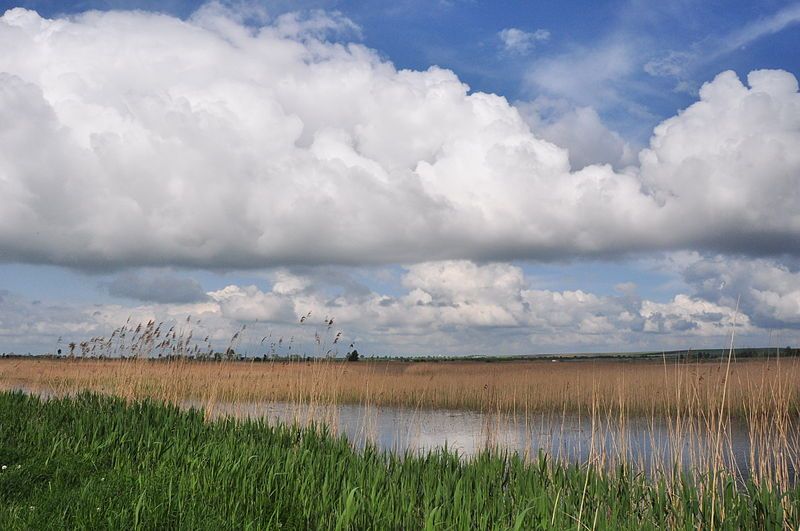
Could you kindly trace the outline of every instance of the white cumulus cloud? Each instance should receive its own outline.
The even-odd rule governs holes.
[[[512,27],[503,29],[497,34],[503,45],[503,49],[508,52],[522,54],[526,53],[533,49],[537,43],[547,41],[550,37],[550,31],[543,29],[538,29],[531,32]]]
[[[41,303],[0,291],[0,342],[8,349],[36,343],[32,351],[52,349],[60,335],[64,344],[100,335],[108,337],[113,329],[127,322],[164,321],[194,335],[204,345],[206,335],[217,350],[226,348],[237,331],[242,351],[264,353],[263,349],[283,338],[285,350],[293,340],[294,352],[317,354],[314,333],[330,338],[342,330],[342,349],[354,340],[365,352],[389,354],[463,354],[472,353],[521,354],[584,350],[597,351],[725,346],[736,319],[737,335],[747,344],[749,338],[766,336],[750,316],[761,312],[762,294],[776,315],[792,310],[790,296],[783,301],[769,299],[776,293],[792,293],[779,285],[781,281],[797,288],[797,279],[782,272],[766,274],[757,295],[752,296],[753,305],[741,305],[738,314],[727,296],[711,300],[699,289],[664,300],[641,298],[633,284],[620,285],[615,294],[600,294],[578,289],[557,290],[541,288],[516,265],[504,263],[478,264],[468,261],[427,262],[405,267],[400,273],[399,290],[347,289],[334,293],[312,271],[300,272],[284,269],[273,272],[271,288],[234,284],[209,292],[204,301],[182,304],[151,303],[130,307],[113,304],[87,305]],[[781,325],[786,342],[799,338],[791,321]],[[330,330],[322,321],[334,319]],[[322,271],[322,280],[331,275]],[[302,325],[299,318],[309,316]]]
[[[609,164],[616,169],[621,169],[636,163],[636,153],[633,147],[616,132],[611,130],[604,124],[596,110],[591,107],[574,107],[561,100],[554,100],[544,97],[538,97],[533,101],[516,103],[517,108],[536,136],[540,137],[568,150],[571,168],[580,169],[592,164]]]
[[[704,86],[697,103],[657,127],[649,148],[641,156],[641,168],[616,169],[572,160],[568,151],[533,133],[516,108],[500,96],[470,91],[453,72],[435,67],[422,71],[400,70],[363,45],[326,41],[326,35],[358,32],[353,24],[336,14],[287,15],[254,28],[241,22],[262,16],[209,6],[188,20],[144,12],[93,12],[50,20],[24,9],[12,9],[0,18],[0,254],[1,260],[89,268],[109,268],[135,265],[250,268],[306,264],[416,263],[446,259],[496,260],[607,255],[664,248],[729,249],[756,254],[800,250],[798,199],[800,108],[795,77],[783,71],[751,72],[746,86],[729,71]],[[619,49],[605,58],[615,70],[628,68]],[[544,137],[575,145],[574,136],[549,131]],[[591,113],[574,117],[577,124],[599,127]]]
[[[765,328],[800,328],[800,264],[795,260],[787,260],[786,263],[773,259],[762,258],[752,259],[719,255],[703,256],[693,254],[683,258],[685,262],[679,269],[684,280],[704,299],[732,306],[738,301],[742,310],[751,316],[755,324]]]

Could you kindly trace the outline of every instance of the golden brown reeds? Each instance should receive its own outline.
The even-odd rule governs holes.
[[[650,471],[674,480],[686,469],[699,480],[699,488],[718,490],[717,477],[741,477],[741,459],[735,460],[732,435],[735,424],[744,425],[751,443],[746,466],[755,483],[779,491],[787,490],[799,465],[798,404],[800,397],[800,367],[798,358],[722,362],[646,361],[637,362],[597,360],[586,361],[428,362],[250,361],[192,361],[180,356],[166,360],[149,360],[140,356],[123,359],[0,359],[0,389],[23,388],[35,392],[66,394],[86,389],[133,399],[148,397],[184,404],[188,402],[204,409],[207,419],[241,405],[244,413],[250,403],[283,402],[294,404],[293,422],[302,425],[323,423],[336,430],[338,405],[403,406],[416,410],[432,408],[470,409],[482,414],[484,447],[503,446],[498,436],[523,413],[526,433],[533,433],[538,413],[544,428],[563,441],[565,419],[573,415],[591,425],[587,462],[600,470],[623,466],[629,470]],[[649,423],[651,454],[634,451],[637,443],[628,440],[630,421]],[[551,457],[560,462],[572,459],[559,450]],[[365,422],[362,439],[369,440],[372,430]],[[667,437],[657,434],[657,427],[666,425]]]
[[[724,415],[742,419],[777,414],[776,401],[785,415],[796,415],[800,398],[800,366],[797,359],[733,361],[729,370],[719,362],[631,362],[594,360],[553,363],[545,361],[474,362],[300,362],[268,361],[264,362],[190,361],[178,358],[163,362],[137,358],[122,360],[77,359],[0,359],[0,386],[20,386],[64,392],[86,389],[132,398],[151,397],[170,400],[187,399],[233,402],[278,401],[324,404],[362,404],[507,412],[566,412],[611,411],[636,416],[658,415],[679,421],[687,415],[719,424],[721,415],[720,392],[725,387]]]

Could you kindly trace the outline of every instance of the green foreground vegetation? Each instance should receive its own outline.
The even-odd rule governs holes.
[[[73,398],[46,400],[18,393],[0,394],[0,529],[510,529],[646,529],[655,528],[796,529],[800,520],[800,493],[797,488],[782,495],[751,483],[736,488],[732,479],[723,479],[716,495],[684,478],[671,486],[665,478],[652,479],[620,469],[609,475],[587,466],[560,466],[542,457],[530,464],[517,457],[487,453],[468,461],[446,451],[400,456],[371,449],[354,451],[344,438],[331,436],[323,429],[306,429],[240,420],[204,421],[202,413],[150,401],[133,403],[86,393]]]

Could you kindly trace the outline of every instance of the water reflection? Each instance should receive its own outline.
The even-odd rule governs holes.
[[[603,418],[565,414],[551,415],[516,415],[454,410],[422,410],[397,407],[382,407],[355,405],[315,406],[287,403],[216,403],[212,405],[186,401],[183,406],[205,409],[210,417],[232,416],[243,418],[263,418],[268,421],[304,425],[314,422],[327,424],[334,432],[344,434],[358,448],[370,443],[381,449],[400,453],[421,452],[446,447],[464,457],[470,457],[487,448],[519,454],[526,458],[536,457],[541,449],[557,460],[583,463],[591,460],[605,466],[616,466],[623,461],[649,473],[656,470],[671,471],[676,464],[683,470],[708,468],[717,456],[730,469],[743,478],[750,476],[751,438],[747,425],[742,422],[726,423],[720,437],[700,420],[685,420],[679,424],[664,418]],[[794,448],[798,439],[794,433]]]
[[[208,418],[232,417],[243,418],[260,418],[272,423],[279,422],[304,426],[311,424],[326,424],[334,433],[343,434],[359,449],[370,443],[380,449],[402,454],[406,452],[419,453],[446,447],[467,459],[486,449],[515,453],[527,459],[535,458],[541,450],[557,461],[582,463],[591,462],[609,468],[624,462],[645,473],[700,470],[707,471],[716,461],[742,479],[754,476],[763,478],[782,477],[793,484],[800,446],[797,418],[785,433],[766,425],[757,428],[741,420],[726,420],[718,433],[716,421],[684,418],[679,421],[663,417],[629,418],[566,414],[508,414],[442,409],[430,410],[382,406],[301,404],[277,402],[209,402],[186,400],[180,406],[203,410]],[[62,395],[46,388],[10,387],[0,385],[0,389],[20,390],[47,398]]]

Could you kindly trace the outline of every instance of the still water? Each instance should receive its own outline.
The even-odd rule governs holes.
[[[517,454],[527,459],[536,458],[541,451],[561,462],[582,463],[590,462],[611,468],[623,462],[645,472],[683,470],[706,470],[718,459],[729,470],[744,480],[754,474],[772,476],[776,467],[793,481],[800,451],[800,434],[796,420],[789,434],[781,434],[767,426],[757,430],[742,421],[732,420],[723,424],[720,431],[715,421],[712,426],[699,419],[684,419],[680,422],[665,418],[628,418],[567,414],[515,414],[436,409],[415,409],[400,407],[353,405],[326,406],[280,402],[205,402],[186,400],[180,406],[203,410],[209,418],[227,417],[264,419],[269,423],[281,423],[301,425],[324,424],[335,434],[344,435],[357,449],[369,444],[382,450],[400,453],[421,453],[445,447],[466,459],[488,449]],[[12,390],[18,390],[48,398],[56,395],[47,389],[12,386]]]
[[[217,403],[206,408],[211,417],[233,416],[241,418],[262,418],[268,421],[304,425],[323,422],[336,433],[345,435],[356,448],[370,443],[380,449],[401,453],[410,452],[418,453],[445,447],[467,458],[487,449],[517,453],[526,458],[535,458],[541,450],[559,461],[584,463],[591,460],[607,466],[614,466],[624,461],[646,472],[657,470],[671,471],[676,463],[681,469],[706,468],[718,456],[738,477],[747,478],[751,473],[751,449],[755,452],[773,443],[754,433],[742,422],[726,422],[718,438],[716,425],[711,429],[701,420],[686,420],[679,424],[664,418],[602,418],[569,414],[533,415],[492,414],[458,410],[425,410],[396,407],[349,405],[327,406],[307,406],[289,403]],[[788,443],[795,451],[800,448],[796,432]],[[204,409],[200,403],[185,402],[183,406]]]

